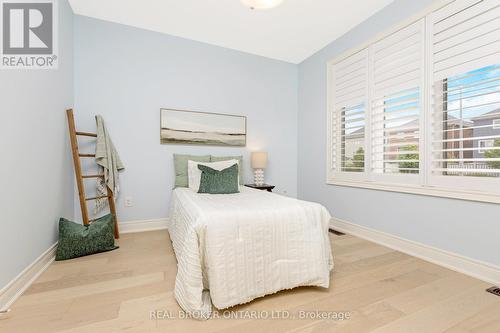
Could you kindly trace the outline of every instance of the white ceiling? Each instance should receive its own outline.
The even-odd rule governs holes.
[[[69,0],[74,11],[77,14],[151,30],[211,44],[293,63],[299,63],[351,29],[393,1],[394,0],[286,0],[279,7],[265,11],[253,11],[241,4],[240,0]]]

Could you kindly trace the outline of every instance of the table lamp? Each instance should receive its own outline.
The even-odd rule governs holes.
[[[254,181],[255,185],[260,186],[264,185],[264,170],[267,166],[268,154],[267,152],[252,152],[251,157],[251,165],[254,170]]]

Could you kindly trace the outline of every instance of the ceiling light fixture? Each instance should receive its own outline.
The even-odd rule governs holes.
[[[273,8],[278,6],[284,1],[282,0],[241,0],[242,3],[246,6],[253,10],[264,10]]]

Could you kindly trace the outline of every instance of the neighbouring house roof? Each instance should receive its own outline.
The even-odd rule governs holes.
[[[462,119],[462,120],[458,118],[451,115],[450,116],[449,114],[447,123],[450,124],[456,124],[462,122],[464,127],[472,127],[474,124],[474,122],[466,119]]]
[[[348,134],[348,139],[350,140],[359,138],[363,138],[364,137],[365,127],[362,127],[351,133],[347,134],[346,133],[346,137]]]
[[[496,109],[481,115],[476,117],[471,118],[473,121],[478,120],[492,119],[496,119],[496,118],[500,119],[500,108]]]

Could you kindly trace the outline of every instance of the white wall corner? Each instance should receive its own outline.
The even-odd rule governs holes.
[[[21,296],[24,291],[28,289],[33,282],[48,268],[50,264],[54,261],[57,247],[57,243],[55,243],[20,273],[0,291],[0,311],[5,311]]]
[[[500,267],[464,256],[427,245],[402,238],[373,229],[362,226],[343,220],[336,218],[332,218],[330,225],[332,229],[364,239],[430,262],[484,281],[500,286]]]
[[[137,232],[142,232],[168,229],[169,218],[160,218],[162,219],[143,220],[131,221],[121,222],[119,225],[120,234],[132,233]]]

